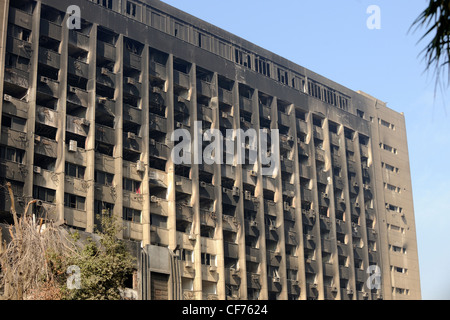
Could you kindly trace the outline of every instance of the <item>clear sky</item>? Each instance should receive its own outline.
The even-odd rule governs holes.
[[[450,232],[450,135],[448,131],[449,108],[444,105],[450,105],[450,88],[446,87],[435,97],[435,85],[433,75],[424,73],[425,65],[419,54],[426,42],[416,44],[424,31],[408,32],[413,21],[425,8],[428,2],[424,0],[284,0],[229,0],[225,1],[211,0],[163,0],[169,4],[241,37],[345,86],[355,91],[362,90],[388,103],[388,107],[405,114],[407,125],[408,143],[414,196],[415,214],[418,241],[422,295],[423,299],[450,299],[450,273],[447,268],[450,264],[449,236]],[[381,10],[381,29],[370,30],[365,23],[370,15],[365,12],[370,5],[377,5]]]

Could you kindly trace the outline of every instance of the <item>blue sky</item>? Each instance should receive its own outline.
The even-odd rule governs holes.
[[[388,107],[405,114],[407,125],[408,142],[414,197],[415,213],[419,252],[422,294],[423,299],[450,299],[450,273],[445,271],[450,263],[450,252],[448,248],[450,228],[450,162],[450,135],[448,129],[450,97],[449,86],[435,96],[435,85],[433,75],[424,73],[425,65],[419,55],[426,42],[416,44],[424,31],[407,32],[413,21],[424,9],[429,1],[422,0],[317,0],[313,1],[299,0],[280,0],[276,1],[260,0],[230,0],[224,1],[202,0],[165,0],[165,2],[256,44],[343,85],[355,91],[362,90],[388,103]],[[365,10],[371,5],[378,5],[381,10],[381,30],[369,30],[365,23],[369,17]]]

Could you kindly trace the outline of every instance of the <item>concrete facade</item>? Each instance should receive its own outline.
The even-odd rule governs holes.
[[[1,113],[0,168],[2,185],[9,180],[15,189],[18,208],[33,198],[41,200],[32,210],[36,214],[88,232],[95,231],[96,215],[106,209],[124,221],[123,238],[141,244],[145,251],[140,262],[140,298],[197,299],[294,299],[421,299],[412,192],[404,115],[387,108],[385,103],[362,92],[355,92],[242,39],[156,0],[137,1],[125,0],[41,0],[0,0],[0,109]],[[263,176],[261,164],[175,165],[170,155],[174,145],[169,136],[176,128],[185,128],[194,136],[194,121],[202,121],[202,129],[278,129],[280,133],[280,169],[272,176]],[[80,29],[69,29],[74,18],[65,12],[71,4],[81,9]],[[381,287],[369,286],[376,266],[381,270]],[[2,194],[2,220],[8,220],[9,199]],[[153,278],[161,282],[150,282],[147,259],[154,261]],[[151,288],[166,283],[168,291]]]

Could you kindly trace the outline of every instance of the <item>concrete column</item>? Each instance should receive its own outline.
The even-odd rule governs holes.
[[[261,287],[259,299],[262,300],[268,300],[268,277],[267,257],[266,242],[265,227],[264,206],[263,189],[262,170],[260,161],[257,161],[257,181],[255,189],[255,195],[259,204],[257,215],[257,221],[259,228],[260,236],[259,240],[260,262],[260,277]],[[254,88],[252,100],[252,104],[254,112],[252,116],[252,128],[257,131],[257,138],[259,139],[260,122],[259,101],[259,91]],[[241,147],[242,143],[238,141],[238,146]]]
[[[65,177],[65,151],[66,147],[65,143],[66,123],[66,112],[67,90],[68,53],[69,30],[66,23],[68,16],[66,15],[62,23],[62,32],[60,48],[60,69],[59,76],[58,105],[57,109],[58,115],[58,128],[56,136],[57,146],[57,158],[55,168],[55,172],[57,175],[57,181],[58,181],[56,193],[56,207],[59,221],[64,221],[64,199]]]
[[[316,281],[318,293],[318,300],[324,300],[323,275],[322,248],[321,239],[320,225],[319,208],[319,200],[317,184],[317,179],[316,156],[315,147],[313,135],[314,135],[313,128],[313,113],[309,112],[307,120],[308,126],[309,151],[311,164],[313,189],[312,188],[313,200],[313,209],[315,212],[316,220],[313,230],[314,237],[315,249],[316,262],[318,266],[318,271],[316,275],[317,278]]]
[[[217,292],[219,300],[225,300],[226,298],[225,276],[224,255],[223,226],[222,214],[223,215],[222,205],[221,164],[219,163],[213,164],[214,170],[213,183],[215,191],[215,211],[217,219],[216,222],[215,234],[216,250],[217,274],[222,276],[218,276],[217,288]],[[218,74],[214,72],[213,78],[211,82],[212,96],[210,103],[210,106],[212,110],[212,129],[219,130],[220,128],[219,100],[218,93]],[[221,156],[224,153],[220,152]]]
[[[30,62],[31,67],[29,73],[28,107],[27,134],[28,147],[26,151],[25,160],[26,167],[28,174],[25,179],[25,183],[23,192],[24,196],[28,197],[27,200],[32,199],[33,195],[33,172],[34,162],[35,132],[36,110],[37,80],[38,82],[38,60],[39,40],[40,26],[41,2],[37,0],[32,17],[32,29],[31,44],[33,53]]]
[[[275,176],[271,176],[275,179],[276,188],[275,193],[275,198],[274,198],[277,210],[276,224],[278,237],[278,243],[277,247],[281,255],[281,258],[279,266],[279,270],[281,289],[279,293],[279,300],[288,300],[287,276],[285,247],[286,249],[284,217],[284,210],[283,195],[282,184],[281,165],[274,172]],[[271,106],[271,130],[278,130],[278,99],[274,96]],[[272,154],[280,160],[280,154],[274,154],[275,150],[271,150]],[[258,137],[260,134],[258,131]],[[279,141],[275,142],[279,144]]]
[[[118,221],[122,221],[123,213],[123,57],[125,48],[124,47],[124,36],[120,34],[116,46],[116,54],[117,58],[116,69],[116,75],[115,108],[115,118],[114,122],[115,138],[116,141],[113,152],[114,164],[115,167],[114,172],[114,184],[116,192],[115,193],[116,198],[114,208],[114,214],[118,219]],[[123,236],[123,230],[120,235],[121,239]]]
[[[86,119],[89,121],[90,125],[85,147],[86,153],[86,162],[85,179],[88,183],[88,187],[86,199],[86,232],[93,232],[95,227],[95,214],[94,210],[95,196],[95,137],[96,132],[95,112],[97,101],[96,95],[97,59],[97,33],[98,25],[94,24],[91,31],[89,42],[89,56],[88,83],[87,87],[88,97],[88,104],[86,112]]]
[[[0,114],[2,114],[3,100],[4,92],[3,94],[4,78],[5,59],[6,51],[6,47],[7,31],[9,11],[9,0],[0,0]],[[1,116],[0,118],[0,129],[1,127]],[[0,131],[0,139],[1,137],[1,129]]]
[[[142,178],[141,187],[143,198],[143,202],[142,219],[141,223],[143,226],[143,246],[151,244],[150,205],[149,175],[149,139],[150,141],[149,132],[149,94],[150,90],[149,71],[149,46],[145,44],[142,57],[142,64],[141,81],[142,85],[141,98],[141,112],[142,116],[141,121],[141,134],[143,143],[142,144],[141,156],[140,160],[145,164],[145,170]]]
[[[325,151],[325,157],[326,161],[325,166],[329,174],[328,191],[327,191],[329,198],[328,216],[331,222],[330,234],[331,246],[332,261],[334,272],[333,281],[332,286],[337,288],[337,292],[334,300],[340,300],[341,298],[339,268],[338,252],[337,248],[336,225],[335,207],[334,180],[333,163],[331,155],[331,148],[329,128],[329,123],[328,118],[325,118],[323,128],[323,144]]]
[[[244,202],[243,187],[243,170],[241,165],[236,163],[236,153],[234,153],[235,169],[236,176],[235,185],[239,190],[239,198],[236,209],[236,218],[240,225],[241,229],[237,236],[237,240],[239,248],[239,268],[241,272],[240,286],[239,291],[241,300],[248,300],[247,279],[246,256],[245,229]],[[232,117],[233,115],[233,130],[240,129],[240,115],[239,92],[239,84],[235,81],[232,88],[233,102]],[[238,148],[240,147],[238,143]]]

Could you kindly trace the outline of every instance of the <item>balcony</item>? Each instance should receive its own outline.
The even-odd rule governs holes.
[[[324,140],[323,129],[323,128],[317,126],[313,126],[313,134],[314,138],[321,139],[319,140]]]
[[[192,180],[189,179],[181,176],[175,175],[175,179],[176,189],[177,192],[181,192],[187,194],[192,194]]]
[[[76,47],[84,49],[85,51],[89,51],[89,37],[86,35],[75,30],[70,30],[69,33],[69,44]]]
[[[307,134],[308,132],[308,126],[306,122],[302,120],[298,119],[296,121],[297,132],[302,132],[300,133]]]
[[[20,87],[25,90],[28,90],[29,86],[29,78],[28,80],[29,75],[28,72],[23,71],[13,67],[9,67],[5,66],[4,81],[14,86]]]
[[[168,159],[170,155],[170,150],[168,146],[162,143],[156,141],[152,139],[150,139],[149,152],[149,154],[153,157],[164,159]]]
[[[293,173],[294,169],[294,164],[293,160],[287,159],[288,158],[283,158],[281,161],[281,171],[287,172],[289,173]]]
[[[59,82],[55,80],[45,77],[41,76],[38,80],[38,86],[37,90],[38,92],[52,97],[57,98],[59,97]]]
[[[57,189],[58,185],[57,180],[58,182],[58,175],[56,174],[52,171],[46,170],[41,168],[39,173],[34,172],[33,177],[34,175],[33,182],[35,185],[44,187],[52,189]]]
[[[150,209],[150,213],[152,214],[156,214],[162,216],[167,216],[169,215],[168,210],[168,201],[164,199],[160,199],[155,197],[156,196],[151,196]]]
[[[142,60],[140,56],[127,50],[124,50],[123,55],[123,62],[125,65],[137,70],[141,70],[141,60]]]
[[[230,258],[236,259],[239,258],[239,247],[237,244],[225,241],[224,242],[224,256]]]
[[[66,192],[72,194],[83,196],[85,197],[88,191],[90,185],[86,180],[80,179],[66,175],[64,179],[65,179],[64,190]]]
[[[197,79],[197,93],[201,95],[210,98],[212,97],[212,84],[202,80]]]
[[[37,106],[36,111],[36,122],[52,127],[57,128],[59,124],[58,121],[59,117],[57,112],[51,109],[45,107],[39,106]]]
[[[312,190],[308,189],[302,187],[301,190],[301,199],[305,201],[313,202],[313,199]]]
[[[40,47],[39,49],[38,60],[39,63],[49,66],[55,69],[60,69],[60,54],[51,50],[44,48]]]
[[[233,105],[233,96],[232,91],[229,91],[220,87],[219,87],[218,91],[219,101],[224,103],[228,105]]]
[[[199,194],[200,198],[211,199],[215,199],[215,186],[209,183],[201,182],[200,181]]]
[[[0,160],[0,175],[5,178],[22,182],[25,182],[25,179],[28,174],[28,170],[25,165],[10,161],[4,160]],[[8,207],[7,210],[10,210],[10,207]]]
[[[150,72],[149,70],[150,76],[164,80],[168,79],[167,78],[167,71],[166,66],[161,64],[157,62],[151,61],[150,64]]]
[[[284,125],[282,126],[290,127],[290,116],[287,114],[279,111],[278,114],[278,123]]]
[[[115,61],[116,59],[116,48],[112,45],[102,41],[98,40],[97,43],[97,55],[102,57],[103,58],[111,61]]]
[[[264,200],[264,213],[275,217],[277,216],[277,207],[275,202],[270,200]]]
[[[186,221],[191,222],[193,221],[194,210],[193,207],[189,206],[185,204],[177,204],[176,207],[176,216],[178,220]]]
[[[15,38],[11,36],[10,35],[7,39],[6,47],[6,51],[27,59],[31,59],[32,55],[32,50],[31,43],[26,41]]]
[[[126,95],[131,96],[138,97],[141,95],[141,91],[142,85],[138,80],[130,77],[125,77],[123,83],[123,93]]]
[[[223,225],[223,229],[228,231],[237,232],[238,232],[239,227],[239,223],[237,219],[234,217],[224,214],[222,215]]]
[[[150,114],[149,125],[150,132],[155,131],[161,132],[163,133],[167,133],[167,119],[160,116],[154,114]]]
[[[58,143],[54,140],[39,136],[35,135],[35,153],[53,158],[57,158],[57,147]]]
[[[5,94],[3,98],[3,112],[8,114],[15,115],[22,118],[28,118],[28,108],[29,110],[28,102],[24,101],[25,100],[20,100],[13,97]]]
[[[112,72],[105,68],[97,68],[96,73],[96,79],[97,83],[107,87],[114,88],[116,87],[116,74]]]
[[[26,12],[16,8],[10,6],[9,10],[9,14],[8,21],[18,26],[25,28],[29,30],[32,30],[32,15]]]
[[[281,257],[281,253],[277,251],[278,252],[267,250],[267,264],[272,266],[276,266],[276,267],[280,266]]]
[[[177,70],[174,70],[173,73],[173,80],[176,85],[183,88],[188,89],[190,88],[190,78],[189,74],[184,73]]]
[[[94,188],[94,196],[96,200],[104,201],[110,203],[115,203],[117,196],[117,191],[115,187],[96,184]]]
[[[85,211],[81,211],[65,207],[64,210],[64,219],[68,225],[81,228],[86,228],[87,222],[87,216]]]
[[[123,137],[123,149],[126,150],[137,152],[141,152],[142,148],[143,140],[142,138],[131,133],[124,132]]]
[[[56,40],[61,41],[61,26],[47,20],[43,19],[41,19],[40,23],[40,27],[39,31],[41,36],[45,36]]]
[[[260,250],[257,248],[249,247],[251,246],[246,246],[246,260],[252,262],[256,263],[260,263],[261,259],[260,258]]]
[[[245,97],[241,96],[239,96],[239,100],[240,108],[241,109],[247,112],[251,113],[255,112],[253,110],[253,105],[252,100],[249,99]]]
[[[114,129],[109,127],[96,124],[95,127],[95,139],[98,141],[111,145],[115,145],[116,142],[115,131]]]
[[[88,103],[88,93],[85,91],[81,89],[75,87],[71,87],[69,86],[67,94],[67,102],[74,105],[85,107],[87,107]]]
[[[123,233],[123,238],[125,239],[129,239],[141,241],[143,240],[143,228],[142,224],[134,222],[128,221],[123,221],[123,228],[124,226]]]
[[[77,59],[75,59],[71,57],[69,57],[68,62],[68,72],[71,74],[87,79],[88,77],[89,69],[88,64]]]

